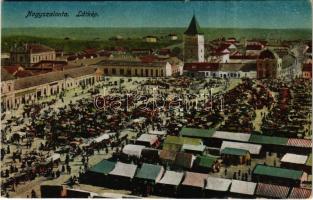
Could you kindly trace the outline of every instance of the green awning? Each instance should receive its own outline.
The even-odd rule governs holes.
[[[197,138],[182,137],[174,136],[167,136],[164,142],[165,143],[178,144],[182,145],[185,144],[198,145],[202,144],[202,140]]]
[[[198,156],[195,161],[196,166],[207,168],[211,168],[216,161],[217,159],[213,157],[207,156]]]
[[[163,170],[162,166],[150,164],[144,163],[143,164],[142,166],[136,175],[135,177],[140,179],[149,180],[155,181],[158,177],[163,171]]]
[[[114,162],[106,160],[102,160],[102,161],[98,163],[89,169],[88,170],[88,171],[101,174],[107,174],[109,173],[115,168],[116,162]]]
[[[267,144],[282,145],[286,145],[288,141],[288,138],[280,137],[267,136],[263,135],[258,135],[252,134],[250,137],[249,142],[259,144]]]
[[[163,150],[172,151],[178,152],[181,151],[182,145],[180,144],[166,143],[164,144],[163,145]]]
[[[233,155],[242,156],[246,155],[249,151],[242,149],[235,148],[231,148],[227,147],[228,148],[224,148],[221,153],[222,154]]]
[[[295,180],[300,180],[303,174],[303,172],[301,171],[289,169],[275,167],[262,165],[260,165],[260,164],[256,166],[253,171],[253,174],[257,175],[261,175],[275,177],[290,179]]]
[[[189,128],[185,128],[185,127],[180,131],[180,135],[183,136],[195,137],[204,138],[209,138],[214,134],[215,130],[216,129],[205,129]]]

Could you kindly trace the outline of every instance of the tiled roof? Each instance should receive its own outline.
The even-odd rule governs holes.
[[[1,81],[7,81],[15,79],[15,77],[7,71],[7,70],[2,67],[1,68]]]
[[[125,66],[138,67],[142,66],[143,67],[160,67],[165,66],[166,62],[161,62],[157,61],[153,62],[145,62],[133,60],[103,60],[103,61],[99,63],[99,65],[108,66]]]
[[[219,63],[208,63],[204,62],[202,63],[185,63],[184,66],[184,70],[191,71],[218,71],[219,69],[219,65],[220,67]]]
[[[55,50],[45,45],[39,44],[27,44],[27,49],[32,51],[32,53],[39,53],[44,52],[53,51]]]
[[[18,78],[22,78],[30,76],[34,75],[33,74],[31,71],[25,70],[19,70],[21,71],[17,71],[15,74],[16,77]]]
[[[74,68],[63,71],[59,71],[42,74],[39,75],[22,78],[15,81],[15,90],[18,90],[36,86],[53,82],[65,79],[66,75],[67,76],[74,78],[81,76],[88,75],[95,73],[96,68],[88,67],[76,67],[78,68]]]

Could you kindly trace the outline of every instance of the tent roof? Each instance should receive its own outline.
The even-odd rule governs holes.
[[[150,133],[148,134],[157,135],[165,135],[168,133],[165,131],[161,131],[153,130],[155,131],[152,130],[148,132]]]
[[[246,150],[250,152],[250,154],[252,154],[256,155],[260,154],[260,153],[262,146],[260,145],[246,143],[234,142],[227,141],[223,141],[222,145],[220,150],[223,151],[223,149],[228,147],[230,148],[234,148]]]
[[[242,156],[246,155],[249,151],[243,149],[231,148],[227,147],[223,149],[221,153],[222,154],[233,155]]]
[[[250,134],[246,133],[229,132],[223,131],[216,131],[212,136],[213,138],[217,138],[230,140],[237,141],[242,141],[246,142],[249,141],[250,137]]]
[[[176,156],[177,152],[175,151],[161,150],[159,155],[160,157],[160,159],[164,160],[168,160],[175,161]]]
[[[128,155],[133,156],[140,157],[141,155],[141,151],[146,147],[142,145],[137,145],[129,144],[125,146],[122,151],[123,153]]]
[[[185,144],[198,145],[202,145],[202,140],[197,138],[184,137],[172,136],[167,136],[164,142],[165,143],[169,143],[182,145]]]
[[[101,161],[89,169],[87,170],[89,171],[102,174],[107,174],[111,172],[114,168],[116,164],[116,163],[111,161],[105,160],[103,160]]]
[[[169,185],[173,185],[178,186],[181,182],[183,178],[184,174],[183,172],[169,171],[170,170],[166,171],[164,175],[160,181],[157,183]]]
[[[296,180],[300,180],[304,172],[300,171],[289,169],[274,167],[257,164],[253,171],[253,174],[269,176],[276,177],[284,178],[289,179]]]
[[[244,181],[238,180],[232,180],[231,189],[230,187],[230,192],[235,193],[249,195],[254,195],[255,190],[257,185],[256,183]]]
[[[205,184],[205,180],[207,179],[208,175],[206,174],[192,172],[188,172],[188,170],[185,175],[185,178],[183,182],[182,181],[182,185],[195,187],[202,188],[203,188]]]
[[[188,168],[188,169],[192,168],[194,160],[195,160],[195,156],[194,158],[193,154],[181,152],[178,152],[175,159],[175,165],[181,167]]]
[[[288,138],[278,137],[269,136],[261,135],[252,134],[250,137],[249,142],[253,143],[262,144],[269,144],[282,145],[286,145],[288,141]]]
[[[194,137],[205,138],[209,138],[214,134],[215,130],[216,129],[202,129],[192,128],[188,128],[184,127],[180,132],[180,135],[183,136]]]
[[[281,162],[291,163],[298,164],[305,164],[308,158],[308,156],[295,154],[290,153],[286,153],[281,160]]]
[[[309,189],[302,188],[298,188],[294,187],[290,193],[289,197],[287,198],[292,199],[309,199],[311,196],[311,190]]]
[[[225,192],[229,190],[230,185],[232,181],[229,179],[220,178],[214,177],[208,177],[207,180],[207,184],[205,188],[205,189],[209,190],[220,191],[225,191]]]
[[[114,169],[108,174],[113,175],[125,177],[132,178],[136,175],[135,174],[137,169],[137,165],[132,164],[128,164],[120,162],[117,162]]]
[[[277,185],[267,184],[262,183],[258,183],[257,185],[256,194],[258,196],[270,198],[275,198],[286,199],[289,192],[289,187]]]
[[[151,164],[143,163],[142,167],[139,170],[136,175],[136,178],[148,180],[158,181],[158,177],[160,177],[160,173],[163,173],[164,169],[163,167],[159,165],[155,165]]]
[[[206,146],[204,145],[196,145],[184,144],[182,147],[183,152],[185,150],[187,150],[201,152],[203,152],[205,150]]]
[[[217,159],[213,157],[207,156],[198,156],[196,159],[195,164],[198,166],[202,167],[211,168],[213,164],[214,164]]]
[[[150,143],[150,145],[154,144],[158,139],[159,138],[155,135],[149,134],[142,134],[138,139],[137,137],[137,141]]]

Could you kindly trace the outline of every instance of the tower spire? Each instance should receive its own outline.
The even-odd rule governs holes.
[[[203,34],[201,33],[200,32],[200,27],[196,18],[195,13],[194,14],[193,12],[193,16],[191,20],[188,28],[185,32],[186,35],[192,35]],[[194,10],[192,11],[194,12]]]

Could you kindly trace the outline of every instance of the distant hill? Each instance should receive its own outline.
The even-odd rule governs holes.
[[[74,40],[106,40],[111,37],[114,37],[118,35],[127,38],[141,38],[147,35],[165,36],[171,33],[175,33],[181,37],[186,28],[56,28],[51,27],[47,28],[2,28],[2,37],[13,36],[32,36],[37,37],[60,38],[67,38]],[[213,39],[221,37],[231,37],[253,39],[251,38],[274,39],[290,40],[297,39],[311,39],[312,35],[312,31],[309,29],[257,29],[225,28],[203,28],[206,39]]]

